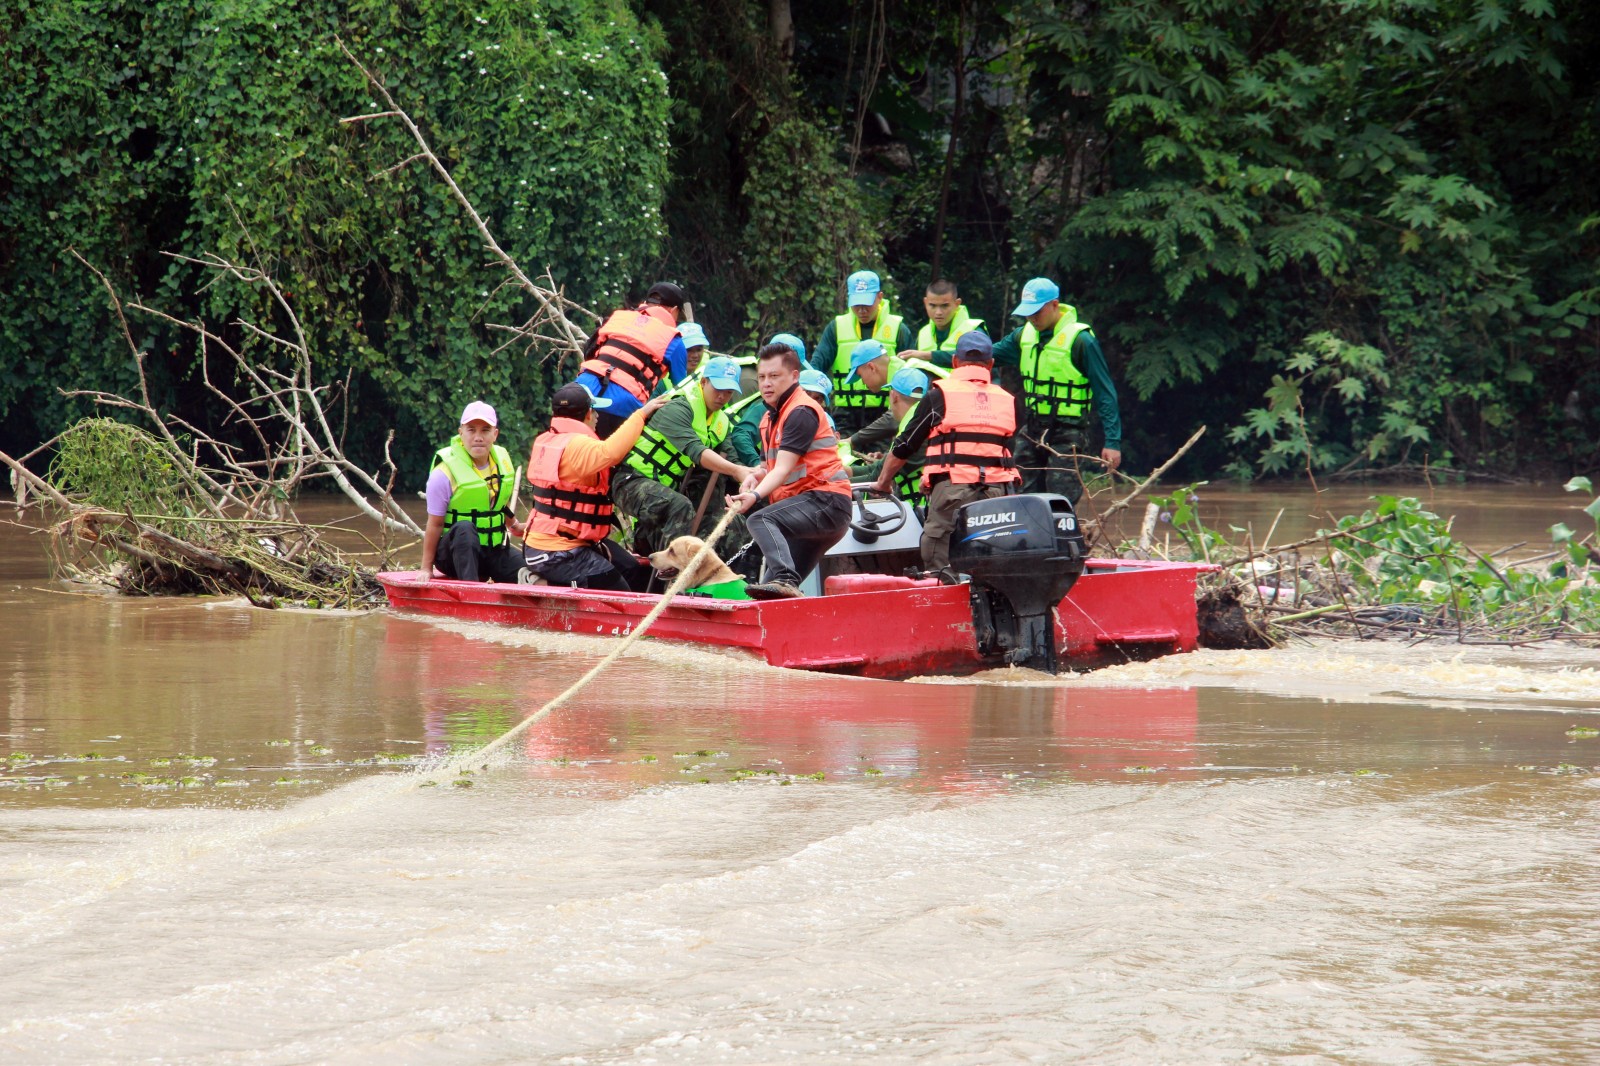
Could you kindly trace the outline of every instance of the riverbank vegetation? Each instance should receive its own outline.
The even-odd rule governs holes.
[[[949,274],[998,334],[1024,276],[1052,273],[1114,353],[1135,469],[1178,451],[1180,473],[1348,475],[1386,466],[1460,477],[1518,468],[1593,468],[1600,415],[1600,204],[1586,174],[1600,158],[1600,86],[1580,60],[1600,41],[1600,16],[1542,2],[1417,5],[1380,0],[1302,5],[1122,0],[1088,10],[1046,3],[826,5],[797,19],[788,4],[478,3],[430,0],[399,10],[335,0],[276,4],[24,2],[0,33],[0,130],[9,148],[0,187],[0,444],[14,447],[13,485],[54,502],[62,566],[133,591],[239,591],[261,602],[362,604],[373,597],[370,570],[292,514],[302,488],[336,487],[390,538],[418,534],[394,492],[421,483],[426,458],[469,398],[496,403],[508,441],[531,440],[543,401],[601,312],[664,274],[687,284],[721,349],[740,351],[780,326],[816,337],[850,268],[876,266],[911,317],[926,279]],[[1565,640],[1595,631],[1594,532],[1566,530],[1543,557],[1510,562],[1467,549],[1413,499],[1386,496],[1304,545],[1243,547],[1203,526],[1183,491],[1168,494],[1129,551],[1154,552],[1156,527],[1222,568],[1218,594],[1253,612],[1252,634],[1319,630]],[[1201,414],[1225,430],[1196,443]]]
[[[998,331],[1025,277],[1052,274],[1102,339],[1122,388],[1128,464],[1148,470],[1204,420],[1216,428],[1180,470],[1193,479],[1420,469],[1442,477],[1593,474],[1600,435],[1600,204],[1597,200],[1600,10],[1546,0],[1113,1],[1087,6],[1032,0],[846,3],[648,0],[217,3],[212,0],[18,0],[0,19],[0,448],[17,455],[94,411],[88,392],[134,389],[117,321],[73,247],[132,300],[160,304],[175,321],[144,318],[133,327],[158,404],[221,441],[242,439],[206,385],[204,344],[185,321],[237,341],[236,320],[286,327],[262,288],[210,271],[204,256],[262,265],[297,312],[324,378],[347,391],[346,449],[370,468],[390,449],[402,484],[413,486],[465,400],[483,396],[503,411],[508,439],[530,440],[550,384],[565,372],[559,348],[501,328],[526,322],[539,305],[489,264],[461,205],[422,167],[398,124],[337,121],[383,108],[335,38],[398,90],[509,254],[577,304],[602,312],[662,275],[685,283],[718,348],[739,351],[780,326],[816,339],[852,267],[881,269],[897,306],[918,319],[920,290],[934,274],[956,278],[969,305]]]

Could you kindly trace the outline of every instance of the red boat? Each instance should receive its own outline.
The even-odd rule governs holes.
[[[775,666],[894,678],[923,674],[963,674],[1005,663],[1004,654],[982,655],[971,586],[878,573],[838,573],[825,578],[823,595],[784,600],[734,601],[679,595],[653,624],[649,637],[745,651]],[[1054,640],[1063,666],[1082,668],[1193,650],[1197,639],[1195,592],[1197,574],[1209,568],[1198,564],[1090,559],[1054,612]],[[551,631],[604,636],[626,636],[660,600],[657,594],[605,592],[540,585],[506,585],[435,579],[423,582],[416,571],[379,574],[394,609]]]
[[[755,653],[770,665],[892,678],[923,674],[959,674],[1010,663],[1056,672],[1061,664],[1084,668],[1194,649],[1197,640],[1196,577],[1210,567],[1201,564],[1090,559],[1070,501],[1056,494],[1025,494],[975,501],[958,510],[950,542],[951,576],[960,573],[959,584],[901,575],[920,562],[920,524],[914,511],[898,499],[874,498],[870,486],[857,485],[851,528],[804,583],[801,599],[734,601],[680,594],[653,623],[649,636]],[[540,585],[504,585],[423,579],[416,571],[378,575],[396,609],[553,631],[618,636],[629,634],[660,600],[658,594],[605,592]]]

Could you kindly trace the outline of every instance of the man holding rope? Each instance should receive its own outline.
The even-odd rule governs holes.
[[[801,360],[792,347],[782,343],[771,343],[758,352],[758,383],[766,409],[760,428],[764,461],[727,501],[729,510],[744,514],[760,506],[748,520],[749,532],[763,554],[763,582],[746,586],[746,593],[755,600],[800,597],[799,584],[847,530],[851,509],[851,487],[839,455],[837,433],[823,408],[800,385]]]

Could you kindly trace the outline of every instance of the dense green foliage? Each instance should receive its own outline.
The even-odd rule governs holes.
[[[1196,465],[1248,475],[1426,463],[1436,466],[1579,467],[1595,462],[1600,412],[1600,208],[1591,174],[1600,158],[1600,93],[1591,56],[1600,44],[1600,15],[1589,5],[1538,0],[1330,0],[1301,4],[1247,0],[1119,0],[1089,5],[1030,0],[986,4],[888,2],[886,62],[872,77],[872,7],[844,4],[796,6],[797,51],[783,66],[756,5],[731,4],[715,35],[668,56],[680,113],[702,119],[676,164],[672,218],[706,176],[737,169],[751,114],[789,105],[832,132],[836,156],[850,160],[861,100],[889,129],[867,118],[857,185],[884,229],[884,257],[911,311],[934,267],[961,282],[966,301],[998,328],[1024,278],[1048,273],[1094,325],[1124,386],[1125,422],[1140,462],[1158,461],[1202,421],[1213,426]],[[674,221],[672,256],[693,284],[726,278],[695,246],[695,231]],[[760,106],[706,110],[701,102],[731,83],[763,97]],[[741,76],[777,65],[789,75],[784,83]],[[682,11],[660,5],[668,30],[684,24]],[[706,117],[739,135],[719,139]],[[725,209],[750,210],[736,195]]]
[[[501,406],[510,440],[524,442],[554,369],[520,353],[489,358],[502,339],[485,325],[521,322],[530,309],[487,259],[466,218],[436,176],[419,163],[383,176],[416,148],[393,121],[341,126],[339,118],[377,110],[358,72],[336,47],[336,34],[391,86],[511,254],[533,272],[550,267],[575,298],[600,308],[623,300],[660,247],[667,160],[665,80],[658,63],[659,41],[620,0],[558,3],[334,0],[127,3],[110,0],[21,0],[0,17],[0,132],[6,148],[0,186],[0,437],[26,442],[51,434],[86,407],[58,396],[55,385],[129,389],[133,367],[96,281],[63,253],[74,245],[122,288],[176,314],[200,315],[220,327],[238,317],[283,330],[262,294],[228,282],[204,288],[208,275],[160,253],[218,254],[265,267],[289,293],[326,383],[351,378],[350,434],[357,454],[374,455],[388,426],[401,430],[396,452],[416,471],[469,398],[482,397]],[[199,354],[181,331],[141,317],[133,323],[161,398],[204,422],[211,407],[197,386]]]
[[[1189,469],[1246,476],[1403,465],[1578,473],[1600,461],[1600,182],[1600,8],[1573,0],[1189,0],[784,2],[626,0],[294,0],[17,0],[0,21],[0,444],[32,444],[85,411],[54,386],[132,387],[132,368],[92,278],[63,255],[73,245],[130,291],[220,326],[241,315],[272,321],[262,298],[159,254],[257,256],[293,294],[327,382],[352,374],[351,443],[370,457],[393,424],[413,473],[464,397],[482,394],[508,410],[507,438],[524,442],[553,369],[514,351],[495,359],[489,323],[519,321],[527,309],[486,259],[438,181],[419,167],[368,180],[413,151],[393,125],[339,126],[338,117],[373,109],[359,77],[332,45],[337,32],[396,87],[513,256],[600,311],[658,275],[684,281],[718,349],[738,348],[783,327],[816,341],[853,267],[880,268],[898,308],[919,321],[921,289],[935,272],[959,280],[966,302],[999,333],[1024,279],[1048,273],[1098,332],[1122,389],[1130,464],[1158,463],[1201,422],[1211,426]],[[163,398],[205,419],[194,348],[176,330],[136,321]]]

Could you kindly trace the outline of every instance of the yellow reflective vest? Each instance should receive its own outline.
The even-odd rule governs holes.
[[[957,307],[956,313],[951,322],[948,334],[942,343],[936,340],[934,324],[930,321],[921,328],[917,337],[917,349],[926,352],[942,352],[953,353],[956,343],[965,332],[984,329],[984,320],[970,316],[964,304]]]
[[[832,393],[831,402],[835,408],[860,408],[881,409],[887,405],[883,392],[868,389],[858,377],[848,384],[844,380],[851,370],[850,356],[857,344],[866,339],[860,335],[860,321],[849,311],[835,318],[835,331],[836,353],[831,372]],[[902,316],[891,314],[888,297],[883,297],[871,337],[882,343],[886,352],[892,356],[896,354],[896,347]]]
[[[1031,413],[1044,418],[1071,421],[1081,420],[1088,410],[1091,394],[1088,378],[1071,360],[1071,347],[1080,333],[1092,331],[1090,325],[1077,321],[1075,308],[1062,304],[1063,316],[1058,322],[1050,338],[1041,345],[1039,333],[1031,323],[1025,325],[1020,340],[1020,365],[1025,405]]]
[[[452,485],[452,493],[445,516],[445,528],[449,529],[458,521],[469,521],[476,530],[481,547],[497,547],[506,543],[506,520],[510,513],[509,506],[514,484],[514,468],[507,449],[497,444],[491,447],[492,472],[486,475],[479,472],[458,434],[435,454],[435,466],[444,465]]]

